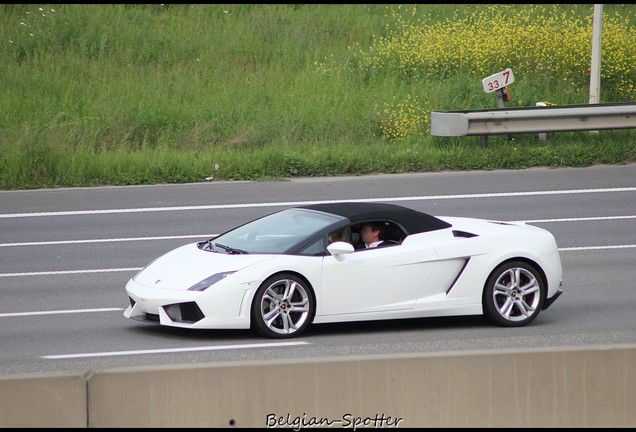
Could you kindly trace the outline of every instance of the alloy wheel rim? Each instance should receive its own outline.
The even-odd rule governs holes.
[[[294,280],[288,279],[284,279],[275,282],[266,289],[262,298],[260,306],[261,315],[266,326],[275,333],[282,334],[292,334],[302,327],[309,315],[309,295],[303,285]]]
[[[532,316],[535,312],[538,306],[540,299],[540,286],[535,276],[525,268],[516,267],[507,270],[498,277],[494,285],[493,296],[494,303],[500,315],[508,321],[522,321]]]

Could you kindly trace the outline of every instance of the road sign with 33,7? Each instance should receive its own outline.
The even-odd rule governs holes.
[[[514,82],[514,76],[512,70],[508,67],[505,71],[499,72],[488,77],[482,80],[483,88],[486,93],[490,93],[506,86]]]

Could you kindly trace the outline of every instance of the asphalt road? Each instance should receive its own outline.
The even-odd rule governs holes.
[[[608,345],[636,342],[636,164],[617,166],[478,172],[455,172],[300,179],[268,182],[215,182],[177,185],[83,188],[0,192],[0,375],[54,372],[83,372],[123,367],[262,360],[378,355],[383,354]],[[439,216],[464,216],[510,221],[525,221],[550,230],[556,236],[564,268],[564,294],[530,326],[514,329],[492,327],[480,317],[435,318],[312,326],[300,338],[281,342],[261,338],[246,330],[210,330],[192,331],[159,327],[125,319],[122,313],[128,302],[123,286],[136,271],[170,249],[217,234],[246,221],[299,203],[359,199],[397,203]]]

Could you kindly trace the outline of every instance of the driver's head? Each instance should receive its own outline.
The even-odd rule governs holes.
[[[361,235],[362,239],[365,244],[370,244],[378,241],[383,240],[383,227],[381,223],[370,222],[368,223],[363,223],[361,229]]]

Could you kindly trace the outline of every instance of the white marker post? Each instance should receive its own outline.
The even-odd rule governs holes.
[[[602,31],[603,4],[594,4],[593,29],[591,61],[590,74],[589,104],[597,104],[600,100],[601,59]],[[598,130],[594,130],[589,133],[598,133]]]
[[[499,108],[505,108],[505,100],[509,101],[509,94],[507,90],[508,85],[514,83],[514,75],[511,69],[509,67],[503,71],[492,75],[483,79],[482,84],[483,88],[486,93],[490,93],[495,92]],[[487,143],[487,135],[481,137],[482,146]],[[506,134],[507,139],[511,139],[510,135]]]
[[[594,4],[593,31],[590,75],[590,80],[589,103],[592,104],[599,103],[600,99],[600,86],[601,56],[602,34],[602,28],[603,4]]]

